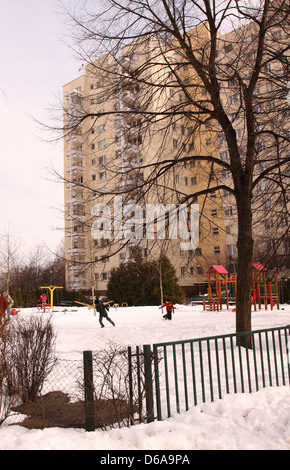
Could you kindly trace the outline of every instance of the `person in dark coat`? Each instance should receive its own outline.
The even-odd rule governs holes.
[[[103,302],[99,301],[96,304],[96,309],[99,313],[99,322],[102,329],[104,326],[102,319],[104,318],[108,321],[114,326],[115,326],[115,323],[110,319],[108,315],[109,305],[104,305]]]

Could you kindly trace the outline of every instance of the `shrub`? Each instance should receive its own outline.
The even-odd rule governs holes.
[[[11,351],[10,356],[10,365],[13,375],[13,387],[16,386],[23,402],[26,403],[35,400],[42,389],[45,379],[51,371],[56,361],[54,353],[55,336],[50,318],[46,319],[42,317],[30,317],[29,319],[25,318],[18,319],[10,329],[9,339]]]

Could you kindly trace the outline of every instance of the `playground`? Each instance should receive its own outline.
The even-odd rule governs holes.
[[[207,296],[203,298],[203,309],[211,311],[220,311],[224,305],[227,309],[236,304],[237,286],[237,277],[235,276],[229,277],[228,271],[221,265],[211,265],[207,272],[208,278],[208,289]],[[277,273],[277,269],[274,267],[271,277],[267,276],[267,268],[258,262],[254,262],[251,269],[252,283],[252,300],[251,302],[255,311],[263,309],[268,310],[269,307],[272,311],[275,306],[279,310],[279,297]],[[235,307],[233,307],[233,311],[235,311]]]
[[[249,394],[232,394],[223,399],[213,403],[200,404],[192,408],[185,414],[177,415],[166,421],[156,422],[143,426],[87,433],[78,429],[48,428],[35,432],[18,425],[0,428],[2,449],[10,449],[83,449],[133,449],[166,449],[170,450],[186,448],[238,450],[244,449],[275,450],[289,449],[289,423],[286,418],[289,414],[289,387],[271,387]],[[235,313],[225,308],[219,311],[204,311],[201,305],[176,305],[172,322],[164,321],[159,306],[127,307],[110,307],[110,315],[116,324],[115,328],[108,324],[105,328],[101,329],[92,309],[81,305],[65,311],[61,308],[52,314],[48,311],[38,313],[36,308],[24,308],[11,322],[37,314],[46,318],[50,316],[57,335],[55,348],[58,359],[68,361],[69,365],[81,359],[83,351],[105,348],[108,344],[131,345],[149,344],[228,334],[235,332]],[[281,304],[280,309],[256,310],[252,307],[252,319],[253,329],[270,328],[289,324],[290,312],[290,305]],[[71,378],[70,373],[61,375],[56,389],[66,391]]]

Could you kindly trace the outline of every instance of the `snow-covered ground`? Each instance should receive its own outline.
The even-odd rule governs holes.
[[[0,427],[0,450],[86,450],[121,451],[145,450],[149,451],[208,450],[290,450],[290,386],[266,388],[250,394],[233,394],[212,403],[203,403],[164,421],[137,425],[130,428],[114,429],[107,431],[97,430],[91,433],[78,429],[47,428],[43,430],[29,430],[17,425]],[[83,350],[96,350],[111,342],[124,345],[140,345],[197,338],[231,333],[235,333],[235,314],[231,309],[218,312],[204,312],[202,306],[187,306],[179,305],[176,310],[171,321],[163,321],[161,310],[157,307],[127,307],[110,309],[110,316],[116,324],[116,328],[105,321],[105,328],[101,329],[98,320],[98,316],[94,316],[93,309],[73,307],[73,311],[52,312],[52,319],[57,335],[56,351],[59,358],[70,359],[81,359]],[[252,318],[252,330],[258,329],[284,326],[290,324],[290,305],[281,305],[280,309],[253,311]],[[36,313],[31,309],[22,309],[19,315],[24,317]]]

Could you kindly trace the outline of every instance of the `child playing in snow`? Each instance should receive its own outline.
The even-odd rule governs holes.
[[[171,320],[172,318],[172,313],[173,313],[175,308],[171,301],[167,300],[166,300],[165,304],[160,307],[161,308],[165,307],[167,313],[162,317],[165,319]]]
[[[98,301],[96,305],[96,309],[99,313],[99,322],[102,329],[104,326],[103,321],[102,321],[104,317],[108,321],[114,326],[115,326],[115,324],[108,316],[107,310],[109,310],[109,306],[108,305],[104,305],[101,301]]]

